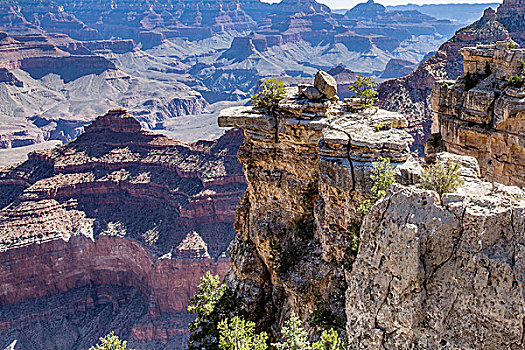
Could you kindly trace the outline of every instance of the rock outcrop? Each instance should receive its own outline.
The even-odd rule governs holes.
[[[9,267],[0,269],[0,346],[6,346],[16,339],[20,347],[26,349],[48,349],[52,343],[62,349],[84,349],[95,343],[99,337],[114,329],[136,349],[184,348],[190,316],[186,310],[189,298],[194,294],[200,278],[207,270],[223,276],[228,268],[226,249],[235,234],[233,227],[235,208],[245,188],[245,181],[235,155],[243,135],[232,130],[218,140],[186,144],[164,136],[141,130],[140,123],[123,110],[114,110],[98,118],[86,130],[84,134],[68,145],[50,150],[31,153],[27,162],[0,170],[0,266]],[[46,342],[39,342],[42,332],[46,333]]]
[[[407,133],[396,128],[406,126],[406,119],[400,114],[380,110],[356,111],[348,104],[340,104],[327,99],[309,100],[299,95],[297,89],[288,89],[288,97],[279,104],[274,115],[247,107],[222,110],[219,120],[220,126],[244,128],[245,140],[239,151],[239,158],[243,165],[249,188],[238,206],[235,226],[239,233],[230,247],[232,261],[231,270],[226,280],[228,287],[243,301],[239,307],[257,319],[259,325],[275,332],[293,309],[304,321],[309,320],[309,329],[327,325],[343,330],[346,318],[344,313],[345,269],[350,269],[355,252],[350,248],[355,241],[361,216],[356,209],[369,192],[371,185],[369,175],[372,165],[380,156],[390,158],[395,166],[402,168],[411,162],[409,147],[412,139]]]
[[[480,174],[487,173],[474,157],[441,152],[433,155],[432,161],[442,163],[452,160],[460,165],[460,183],[457,189],[443,195],[414,186],[423,169],[410,155],[408,147],[412,139],[406,132],[394,128],[406,125],[406,121],[400,114],[379,110],[374,114],[369,111],[351,111],[351,100],[342,105],[294,98],[289,94],[271,116],[249,108],[224,110],[219,119],[220,125],[242,127],[245,131],[245,140],[239,152],[249,186],[238,208],[236,222],[237,236],[231,246],[232,266],[226,278],[227,287],[242,301],[236,311],[247,312],[274,335],[292,310],[302,318],[311,335],[326,327],[345,328],[349,349],[520,349],[524,347],[524,305],[523,246],[525,242],[525,192],[518,187],[485,181]],[[491,72],[484,90],[482,83],[467,97],[461,82],[453,86],[437,86],[435,96],[451,104],[440,104],[439,117],[466,128],[475,127],[476,121],[464,124],[461,118],[489,118],[489,114],[476,107],[493,105],[488,89],[497,78],[503,87],[507,84],[502,78],[515,71],[514,59],[521,58],[522,50],[499,50],[495,47],[464,49],[466,71],[473,75],[486,75],[487,62]],[[390,158],[396,167],[397,181],[364,217],[356,210],[370,191],[370,164],[380,156]],[[512,89],[501,91],[501,101],[494,103],[494,114],[503,116],[500,128],[492,133],[509,133],[499,139],[513,140],[515,131],[521,129],[522,98]],[[522,160],[507,177],[513,181],[523,176]],[[516,145],[508,145],[520,158],[525,152]],[[450,117],[445,112],[455,109],[461,117]],[[342,302],[346,313],[340,313]],[[458,145],[453,150],[463,152]]]
[[[432,192],[401,186],[393,186],[386,197],[377,204],[365,218],[361,232],[359,252],[351,270],[347,275],[348,289],[346,294],[347,332],[352,349],[475,349],[520,349],[524,347],[523,326],[524,311],[523,248],[525,228],[525,193],[517,187],[506,187],[496,183],[485,182],[479,178],[479,169],[474,158],[463,156],[451,156],[463,164],[463,185],[455,193],[445,194],[441,200]]]
[[[434,83],[439,80],[448,79],[456,80],[463,72],[462,63],[461,48],[473,46],[480,44],[490,44],[500,40],[512,39],[522,44],[525,33],[524,6],[522,0],[505,0],[498,8],[497,13],[491,8],[487,9],[480,20],[456,32],[454,36],[440,47],[434,56],[425,61],[411,74],[405,77],[386,81],[379,86],[379,92],[380,106],[385,109],[400,112],[406,115],[411,127],[411,134],[417,139],[413,149],[418,149],[422,156],[424,143],[431,133],[431,123],[432,117],[430,96]]]
[[[464,74],[457,82],[445,81],[436,83],[432,95],[432,106],[436,136],[432,139],[434,143],[442,141],[442,147],[450,152],[472,156],[478,159],[482,174],[486,179],[509,185],[525,186],[525,87],[513,86],[508,80],[513,75],[525,75],[522,71],[525,67],[525,49],[508,49],[509,42],[499,42],[493,45],[465,48],[460,51],[464,58]]]

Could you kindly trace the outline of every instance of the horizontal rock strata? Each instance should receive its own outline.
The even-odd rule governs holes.
[[[465,48],[461,51],[464,57],[464,75],[457,81],[444,81],[436,83],[432,96],[432,101],[436,130],[440,135],[444,148],[451,152],[473,156],[478,159],[483,176],[489,180],[511,185],[525,186],[525,88],[515,87],[508,83],[508,79],[515,74],[520,75],[523,68],[521,62],[525,60],[525,49],[508,49],[505,41],[494,45]]]
[[[325,324],[342,330],[345,324],[344,303],[345,282],[344,277],[345,266],[349,269],[354,255],[349,249],[360,218],[356,208],[370,191],[369,173],[373,163],[381,156],[390,158],[397,167],[405,164],[410,158],[409,148],[412,138],[405,132],[396,128],[406,126],[406,120],[402,115],[381,110],[353,111],[349,105],[332,102],[326,99],[308,100],[292,89],[285,100],[281,101],[274,114],[269,114],[247,107],[224,109],[219,117],[219,126],[244,128],[246,138],[239,151],[239,158],[243,165],[249,187],[237,209],[236,229],[240,231],[229,249],[233,260],[227,282],[230,289],[244,301],[239,307],[254,316],[262,327],[282,325],[292,309],[305,321],[310,320],[309,330],[321,326],[312,313],[329,315]],[[376,125],[385,125],[384,131]]]
[[[188,301],[195,291],[201,276],[208,271],[224,276],[229,266],[226,249],[235,234],[233,226],[236,205],[245,188],[245,180],[235,156],[243,135],[232,130],[218,140],[186,144],[164,136],[141,130],[139,122],[123,110],[113,110],[93,122],[80,137],[68,145],[50,150],[30,153],[28,161],[0,170],[0,280],[0,346],[16,339],[23,348],[45,349],[47,345],[38,343],[39,328],[47,330],[50,341],[60,342],[55,322],[71,322],[69,336],[64,339],[60,348],[77,349],[86,348],[95,343],[98,337],[114,330],[126,337],[135,349],[153,347],[157,349],[181,347],[187,335],[187,324],[191,317],[187,313]],[[83,322],[70,321],[78,314],[86,317]],[[61,299],[54,311],[47,306]],[[23,327],[26,336],[16,336]],[[27,308],[31,303],[40,307]],[[78,290],[85,290],[83,297]]]

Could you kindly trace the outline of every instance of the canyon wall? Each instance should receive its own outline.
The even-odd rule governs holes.
[[[413,148],[418,150],[423,156],[424,143],[431,134],[432,109],[430,95],[435,82],[444,79],[456,79],[463,73],[461,48],[473,46],[480,44],[490,44],[500,40],[514,40],[519,44],[524,45],[525,26],[524,5],[522,0],[504,0],[502,4],[498,7],[497,12],[490,8],[486,10],[482,18],[474,23],[457,31],[452,38],[440,46],[435,54],[423,62],[413,73],[403,77],[386,81],[380,85],[379,90],[380,106],[385,109],[400,112],[406,115],[411,127],[411,134],[415,137],[416,142]]]
[[[219,125],[245,129],[245,140],[238,153],[249,185],[238,207],[235,227],[239,232],[231,246],[232,266],[226,278],[227,286],[241,302],[235,311],[248,316],[275,337],[292,310],[299,315],[312,338],[326,328],[341,329],[351,349],[520,349],[524,347],[524,285],[522,249],[525,237],[525,193],[521,188],[484,180],[477,160],[473,157],[444,152],[436,153],[428,161],[442,164],[451,159],[459,164],[460,183],[457,189],[440,197],[436,192],[415,187],[424,168],[410,156],[408,148],[412,141],[407,132],[395,127],[406,127],[407,122],[402,115],[382,110],[362,110],[353,99],[340,104],[326,100],[309,100],[289,90],[287,98],[279,103],[272,115],[246,107],[224,110],[219,118]],[[370,194],[370,168],[380,156],[389,157],[396,168],[396,182],[365,216],[356,209]],[[474,73],[487,66],[469,59],[481,48],[465,50],[467,68]],[[523,179],[522,162],[513,168],[506,168],[508,179]],[[522,136],[520,118],[506,118],[507,128]],[[504,55],[493,49],[494,56],[484,53],[485,60],[521,55],[515,50]],[[455,98],[455,89],[437,91],[446,102]],[[505,71],[513,71],[514,65],[505,60]],[[524,105],[515,104],[513,110],[524,111]],[[517,149],[517,155],[523,156],[524,150]]]
[[[334,327],[341,330],[345,327],[346,317],[344,313],[345,271],[350,268],[356,252],[350,248],[355,241],[361,219],[357,208],[371,188],[369,175],[372,164],[380,157],[388,157],[402,172],[407,183],[411,181],[410,170],[413,163],[408,148],[413,139],[406,133],[396,128],[406,126],[406,119],[400,114],[383,111],[355,111],[351,104],[338,104],[325,99],[311,101],[299,95],[293,87],[272,115],[247,107],[222,110],[219,120],[220,126],[244,128],[245,140],[239,151],[239,158],[244,167],[248,188],[237,209],[236,227],[238,234],[230,247],[232,263],[226,282],[231,291],[243,301],[238,308],[256,319],[259,325],[272,331],[274,336],[293,309],[307,324],[308,329],[312,331],[321,327]],[[389,125],[384,130],[375,128],[376,125]]]
[[[207,271],[224,276],[229,266],[226,249],[234,236],[233,224],[236,205],[245,188],[245,181],[235,155],[242,139],[242,133],[229,131],[219,140],[186,144],[164,136],[141,130],[139,122],[123,110],[113,110],[93,122],[79,138],[63,147],[30,153],[28,161],[0,170],[0,277],[3,282],[0,288],[0,347],[15,340],[23,349],[46,349],[50,346],[62,349],[84,349],[95,343],[100,336],[114,330],[136,349],[184,348],[187,337],[187,325],[191,318],[186,309],[202,275]]]
[[[510,185],[525,186],[525,88],[511,85],[507,80],[513,75],[523,75],[525,56],[525,49],[509,49],[506,41],[491,45],[465,48],[460,51],[463,55],[464,73],[458,81],[442,81],[436,83],[432,95],[432,107],[434,114],[434,123],[436,135],[433,139],[433,143],[442,143],[441,147],[453,153],[469,155],[478,159],[483,176],[488,180]]]

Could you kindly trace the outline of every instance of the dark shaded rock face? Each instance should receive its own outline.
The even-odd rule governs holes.
[[[486,10],[484,16],[478,21],[471,25],[460,30],[448,41],[442,45],[434,56],[427,60],[413,73],[405,77],[386,81],[380,85],[379,90],[380,106],[386,109],[406,114],[410,124],[411,132],[417,141],[413,147],[423,153],[423,144],[430,135],[431,123],[431,114],[430,95],[434,82],[441,79],[455,79],[463,73],[463,59],[459,51],[463,47],[474,46],[478,44],[488,44],[501,40],[511,39],[522,43],[525,31],[524,10],[523,2],[512,0],[505,0],[495,13],[492,9]]]
[[[187,144],[142,130],[137,120],[123,110],[114,110],[99,118],[74,142],[56,149],[31,153],[27,162],[0,170],[0,266],[10,265],[9,269],[0,269],[0,347],[5,347],[16,339],[22,349],[84,349],[95,343],[98,337],[114,329],[136,349],[165,349],[182,348],[187,335],[187,324],[191,318],[186,309],[201,276],[208,270],[223,276],[228,268],[227,248],[234,235],[233,224],[237,202],[246,187],[241,165],[237,162],[236,153],[242,140],[242,134],[232,130],[218,140]]]

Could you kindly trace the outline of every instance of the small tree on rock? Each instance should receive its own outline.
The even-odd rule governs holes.
[[[99,338],[99,343],[94,346],[93,346],[88,350],[125,350],[126,348],[127,343],[126,341],[122,341],[117,337],[119,336],[114,335],[114,332],[110,333],[104,337]]]
[[[395,170],[391,164],[390,159],[386,158],[380,157],[378,162],[373,163],[373,168],[372,168],[370,177],[373,183],[371,188],[371,192],[370,199],[365,201],[358,209],[362,214],[367,214],[370,209],[376,201],[385,196],[388,189],[395,181]]]
[[[358,75],[358,76],[354,83],[349,86],[349,90],[353,92],[355,96],[360,99],[361,105],[364,109],[373,107],[377,99],[378,93],[376,90],[377,85],[369,76]]]
[[[217,305],[225,293],[226,286],[220,283],[219,276],[214,276],[208,271],[200,280],[197,292],[190,300],[190,304],[187,311],[196,315],[195,320],[189,324],[190,333],[189,344],[189,349],[216,349],[217,345],[216,340],[218,337],[217,325],[219,321],[213,314]]]
[[[308,340],[308,334],[302,326],[301,320],[296,315],[292,310],[289,320],[287,320],[281,330],[281,343],[273,343],[272,346],[279,350],[311,350],[312,348],[310,343]]]
[[[285,97],[286,91],[283,83],[277,79],[273,78],[265,81],[262,85],[262,91],[252,96],[251,102],[254,107],[264,109],[270,112],[278,105],[279,101]]]

